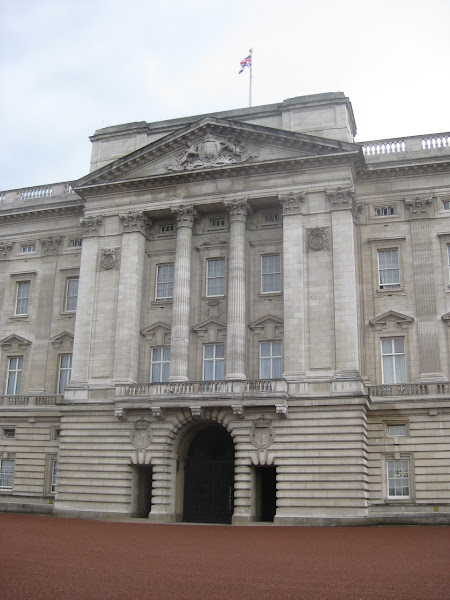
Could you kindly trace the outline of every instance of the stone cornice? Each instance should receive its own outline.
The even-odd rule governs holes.
[[[36,209],[29,207],[22,207],[0,212],[0,224],[23,221],[69,216],[79,216],[83,215],[84,209],[84,203],[80,203],[76,204],[72,204],[69,206],[56,206],[40,207]]]

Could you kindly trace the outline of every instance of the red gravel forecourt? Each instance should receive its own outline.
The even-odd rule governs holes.
[[[82,520],[20,514],[0,514],[0,600],[7,600],[170,600],[291,600],[450,600],[449,572],[450,527],[440,526],[306,527],[183,525],[153,525],[141,520],[125,522]]]

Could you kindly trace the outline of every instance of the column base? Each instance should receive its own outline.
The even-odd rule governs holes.
[[[247,378],[247,376],[245,374],[241,373],[230,373],[225,376],[225,380],[246,380]]]

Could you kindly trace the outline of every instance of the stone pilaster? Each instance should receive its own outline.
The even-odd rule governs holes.
[[[246,222],[249,206],[246,200],[232,200],[224,203],[229,213],[230,229],[230,243],[228,277],[227,338],[226,361],[226,379],[246,379],[245,370],[246,322],[246,290],[245,267],[245,252]]]
[[[334,190],[328,190],[326,194],[331,203],[334,295],[336,354],[336,361],[335,368],[338,379],[360,379],[359,357],[358,314],[356,275],[357,268],[356,264],[355,237],[353,218],[357,210],[354,192],[353,188],[338,188]]]
[[[171,209],[177,220],[177,228],[176,251],[174,272],[173,305],[171,340],[171,350],[170,381],[188,381],[188,355],[189,333],[190,301],[191,248],[192,232],[193,224],[196,217],[196,209],[191,205],[181,206]]]
[[[440,327],[436,317],[436,299],[434,279],[434,274],[431,266],[433,262],[432,236],[430,218],[433,207],[433,197],[416,197],[412,199],[405,199],[405,205],[411,220],[410,224],[413,260],[416,304],[417,309],[416,318],[419,348],[420,381],[426,382],[445,379],[442,374],[440,341]]]
[[[123,234],[120,258],[120,267],[115,339],[114,368],[114,376],[117,381],[124,382],[136,382],[138,378],[140,327],[143,285],[145,246],[145,232],[149,223],[142,211],[134,213],[130,210],[127,214],[119,215]],[[108,264],[112,264],[111,260]]]
[[[72,371],[70,387],[86,386],[89,376],[89,366],[91,350],[91,339],[95,292],[97,279],[97,262],[99,245],[98,230],[102,223],[102,217],[90,217],[80,219],[80,224],[83,229],[83,243],[81,255],[77,309],[74,337]],[[66,390],[66,396],[70,395],[69,390]]]
[[[283,281],[284,323],[284,341],[283,345],[284,365],[283,377],[292,380],[302,379],[306,373],[305,324],[304,271],[305,271],[304,240],[302,206],[305,200],[305,194],[290,194],[279,197],[283,210]]]

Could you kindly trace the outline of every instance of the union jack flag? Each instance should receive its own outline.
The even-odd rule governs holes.
[[[252,53],[250,53],[245,59],[240,62],[241,70],[239,71],[239,75],[240,74],[244,71],[245,67],[249,67],[251,70],[252,66]]]

